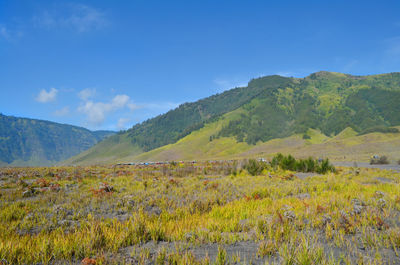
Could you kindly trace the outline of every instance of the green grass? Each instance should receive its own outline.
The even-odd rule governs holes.
[[[136,145],[132,144],[128,136],[123,134],[118,134],[112,136],[108,138],[86,151],[58,164],[63,165],[82,165],[105,164],[110,163],[117,162],[121,161],[125,157],[142,153],[142,150]]]
[[[288,264],[337,264],[345,260],[354,264],[360,257],[365,263],[372,257],[378,262],[398,261],[397,254],[400,250],[400,230],[397,220],[400,209],[400,173],[373,169],[362,169],[358,171],[348,168],[338,168],[337,172],[303,179],[295,178],[292,172],[268,166],[256,176],[252,176],[237,162],[204,163],[149,166],[128,166],[116,168],[105,166],[1,169],[0,206],[0,259],[5,259],[11,264],[22,264],[63,262],[67,263],[93,259],[98,264],[123,263],[123,257],[129,257],[139,262],[152,261],[158,264],[182,264],[207,264],[211,263],[224,264],[232,261],[224,248],[239,242],[253,242],[259,246],[253,253],[260,258],[279,258]],[[183,245],[198,248],[215,242],[220,246],[214,259],[194,257]],[[167,247],[152,252],[144,247],[148,242],[160,242],[176,244],[173,250]],[[28,189],[38,190],[34,197],[23,197],[22,192]],[[106,182],[113,187],[113,192],[101,192],[101,185]],[[362,206],[360,213],[353,214],[355,203]],[[378,177],[387,179],[392,182],[379,182]],[[52,189],[56,184],[60,186],[60,191]],[[128,246],[132,249],[129,253],[123,252]],[[362,245],[367,252],[360,250]],[[356,256],[347,256],[354,252]]]

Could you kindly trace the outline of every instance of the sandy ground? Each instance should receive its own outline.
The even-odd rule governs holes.
[[[339,162],[333,162],[331,163],[335,165],[334,166],[353,167],[370,168],[374,168],[386,170],[391,170],[400,171],[400,165],[396,164],[378,165],[370,165],[369,163],[363,162],[354,162],[343,161]]]

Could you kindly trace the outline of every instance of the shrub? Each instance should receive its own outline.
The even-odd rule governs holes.
[[[285,156],[279,153],[271,159],[271,166],[275,168],[279,167],[284,170],[298,171],[303,172],[316,172],[322,174],[329,172],[335,172],[334,166],[330,163],[328,159],[321,160],[317,160],[310,157],[306,159],[300,159],[296,160],[293,156],[289,154],[290,155]]]
[[[387,156],[384,155],[380,157],[373,157],[370,159],[370,163],[371,165],[376,164],[389,164],[389,160],[388,160]]]
[[[399,133],[399,130],[397,128],[393,128],[382,126],[378,126],[370,128],[364,130],[357,135],[364,135],[370,133],[376,132],[385,133]]]
[[[324,159],[319,165],[316,170],[317,173],[323,174],[330,171],[333,172],[335,171],[335,168],[330,164],[329,159]]]
[[[255,176],[261,174],[262,171],[268,166],[266,162],[260,161],[258,161],[254,159],[250,159],[243,165],[243,169],[245,169],[253,176]]]

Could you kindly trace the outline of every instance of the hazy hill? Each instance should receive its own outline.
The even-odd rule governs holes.
[[[164,160],[187,159],[193,155],[179,155],[173,146],[184,144],[187,149],[193,148],[192,154],[196,153],[200,157],[225,157],[232,156],[261,145],[274,139],[291,137],[297,135],[306,143],[310,144],[310,129],[320,132],[322,138],[332,139],[348,127],[358,135],[377,133],[395,133],[399,130],[392,127],[400,124],[400,73],[394,73],[366,76],[357,76],[321,71],[302,78],[292,78],[277,76],[267,76],[251,80],[247,87],[236,88],[192,103],[186,103],[173,110],[137,125],[125,132],[112,136],[85,152],[67,161],[67,163],[105,163],[128,160],[155,160],[159,158]],[[207,141],[193,147],[193,143],[205,136]],[[153,156],[151,155],[163,149],[163,156]],[[209,156],[200,155],[209,153]],[[209,151],[214,149],[215,153]]]
[[[104,138],[115,133],[110,131],[91,131],[81,127],[57,123],[41,120],[14,117],[0,114],[0,166],[12,165],[17,166],[37,166],[50,165],[78,154],[88,149]]]

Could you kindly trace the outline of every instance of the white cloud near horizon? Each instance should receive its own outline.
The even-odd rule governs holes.
[[[122,109],[127,108],[133,110],[137,108],[135,104],[131,102],[131,100],[129,96],[122,94],[120,94],[115,96],[110,102],[96,102],[89,100],[84,101],[82,105],[78,107],[78,111],[86,115],[87,121],[90,125],[94,126],[98,126],[102,125],[105,120],[107,115],[112,112]]]
[[[232,79],[232,80],[221,78],[217,78],[213,80],[214,84],[216,84],[218,87],[218,91],[223,91],[234,88],[238,87],[242,87],[247,86],[248,80],[245,81],[237,79]]]
[[[64,28],[68,28],[80,33],[89,32],[87,31],[97,30],[102,28],[109,24],[107,19],[105,13],[97,9],[87,5],[81,4],[70,4],[65,4],[51,10],[45,10],[40,14],[33,17],[33,22],[35,26],[49,29]]]
[[[118,130],[123,130],[127,128],[127,123],[131,121],[130,120],[129,118],[119,118],[116,126]]]
[[[55,111],[53,114],[56,116],[61,117],[68,115],[70,112],[70,110],[68,106],[65,107]]]
[[[41,90],[36,98],[36,102],[37,101],[41,103],[46,103],[51,102],[55,100],[58,92],[58,90],[54,88],[52,88],[48,91],[47,91],[44,89]]]
[[[400,36],[396,36],[398,37],[393,37],[385,40],[384,42],[386,46],[386,54],[390,56],[399,56],[400,54]]]

